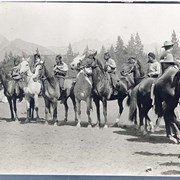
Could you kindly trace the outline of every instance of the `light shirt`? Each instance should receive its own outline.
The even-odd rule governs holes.
[[[115,72],[116,70],[116,64],[114,60],[110,58],[105,62],[105,66],[107,66],[107,72]]]
[[[148,72],[147,72],[149,76],[158,75],[160,75],[161,71],[161,66],[159,62],[157,61],[156,61],[152,63],[149,63],[148,70]]]

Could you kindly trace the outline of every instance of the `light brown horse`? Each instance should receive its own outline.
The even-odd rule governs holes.
[[[36,66],[35,74],[36,72],[40,78],[40,79],[42,86],[42,94],[44,98],[45,104],[45,118],[47,124],[50,119],[55,126],[56,125],[58,124],[57,115],[57,103],[61,96],[59,84],[56,78],[52,75],[50,73],[46,67],[44,62],[42,60],[41,63]],[[67,101],[70,96],[71,99],[74,107],[75,117],[75,121],[77,121],[77,110],[75,98],[73,90],[74,88],[74,80],[70,79],[65,79],[64,86],[64,87],[66,90],[66,95],[63,100],[63,102],[65,109],[65,116],[64,121],[66,122],[68,118],[68,106]]]
[[[71,65],[71,69],[79,71],[79,72],[76,78],[76,82],[74,88],[74,92],[76,100],[78,113],[78,121],[77,126],[81,127],[81,101],[85,101],[87,105],[87,109],[86,111],[88,118],[88,127],[92,127],[92,123],[90,115],[90,112],[92,108],[92,80],[90,76],[91,72],[92,73],[90,69],[82,68],[84,69],[78,69],[78,65],[85,57],[85,55],[78,55],[78,56],[74,58],[70,65]]]

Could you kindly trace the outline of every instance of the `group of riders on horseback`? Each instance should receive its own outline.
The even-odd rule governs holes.
[[[174,58],[172,54],[173,43],[169,41],[165,41],[163,46],[162,46],[165,50],[160,59],[160,61],[157,60],[153,52],[148,52],[148,66],[146,75],[139,74],[141,79],[134,79],[134,81],[138,80],[137,83],[135,82],[132,83],[131,81],[127,83],[127,79],[125,80],[122,78],[127,76],[132,70],[136,65],[140,67],[139,60],[135,57],[130,57],[127,63],[132,64],[132,68],[130,69],[128,73],[121,72],[121,77],[118,76],[115,60],[112,59],[110,53],[106,52],[104,55],[104,64],[103,68],[97,59],[96,60],[97,51],[93,50],[89,50],[85,53],[84,57],[89,60],[84,69],[84,71],[88,79],[90,86],[93,90],[92,95],[91,95],[94,99],[97,109],[97,116],[100,124],[99,100],[103,101],[103,106],[104,110],[103,111],[105,119],[105,125],[107,120],[107,106],[106,101],[116,99],[118,100],[119,109],[119,113],[118,120],[123,110],[122,102],[126,96],[133,96],[137,90],[141,89],[146,83],[148,79],[150,79],[151,85],[150,90],[151,88],[151,99],[152,101],[152,96],[155,86],[160,80],[166,70],[170,67],[178,68],[179,61]],[[61,103],[64,103],[64,96],[67,96],[64,85],[68,70],[68,65],[63,61],[63,57],[60,55],[56,55],[56,63],[53,68],[54,76],[59,85],[61,97],[60,96]],[[23,83],[23,78],[20,72],[20,59],[15,58],[14,62],[14,66],[12,70],[11,75],[17,86],[16,91],[21,95],[20,102],[24,96]],[[34,65],[33,67],[35,72],[37,66],[42,64],[41,56],[38,50],[34,56]],[[100,73],[94,71],[97,67],[102,71],[102,77]],[[101,81],[104,77],[103,76],[106,76],[105,80],[105,84],[102,84]],[[97,85],[92,82],[96,78]],[[106,92],[101,91],[103,88],[108,90]],[[107,86],[108,82],[111,87],[108,89]],[[38,78],[35,77],[34,80],[38,82]],[[87,109],[88,117],[90,113]],[[95,62],[95,65],[92,65],[92,62]],[[90,102],[90,109],[92,106]],[[152,104],[153,106],[154,99]],[[56,114],[57,117],[57,111]]]

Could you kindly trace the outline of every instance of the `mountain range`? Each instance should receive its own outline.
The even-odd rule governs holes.
[[[0,61],[4,60],[5,54],[11,52],[16,55],[22,55],[22,52],[27,53],[25,54],[31,55],[35,53],[37,48],[38,48],[40,53],[43,55],[49,55],[62,54],[66,54],[68,47],[68,46],[57,47],[55,46],[44,47],[44,46],[38,44],[25,41],[21,39],[16,39],[11,41],[2,35],[0,35]],[[115,44],[116,43],[111,40],[100,41],[97,39],[92,39],[94,38],[90,39],[83,39],[77,42],[72,43],[72,46],[73,52],[77,52],[82,53],[87,46],[88,44],[88,48],[91,49],[96,49],[99,53],[100,49],[101,51],[102,45],[104,45],[106,49],[110,47],[112,43],[114,46]],[[144,45],[144,52],[155,51],[156,48],[159,52],[161,46],[157,43],[154,43],[150,44]]]

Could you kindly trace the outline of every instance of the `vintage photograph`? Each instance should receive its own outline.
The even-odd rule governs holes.
[[[160,3],[120,3],[50,2],[0,2],[0,150],[0,174],[48,175],[80,175],[155,176],[180,176],[180,110],[179,106],[180,88],[180,4]]]

